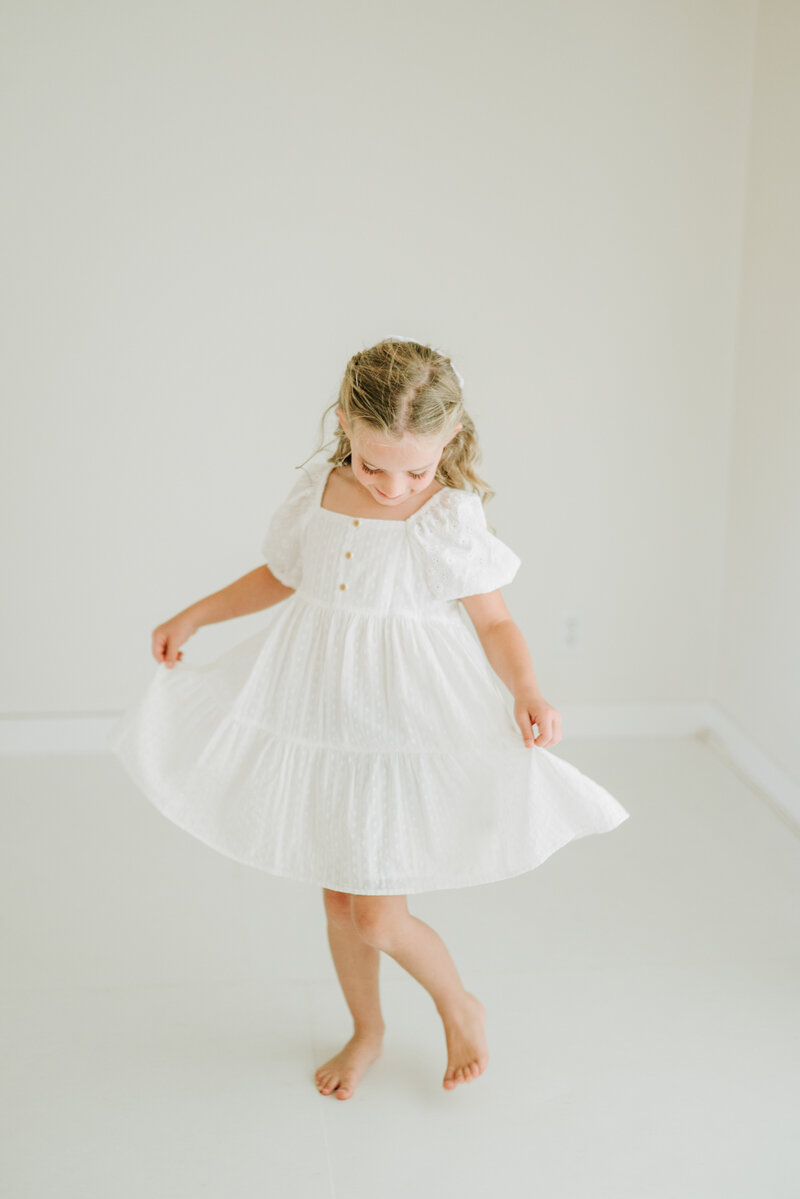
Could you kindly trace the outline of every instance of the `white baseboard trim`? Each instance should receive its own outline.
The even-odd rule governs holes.
[[[0,755],[79,754],[108,752],[108,738],[121,713],[112,714],[52,715],[21,717],[0,716]]]
[[[709,705],[705,725],[697,730],[696,736],[713,749],[742,780],[756,792],[795,833],[800,834],[800,786],[779,766],[759,748],[751,738],[716,705]]]
[[[653,702],[609,705],[564,705],[560,707],[566,739],[661,737],[695,736],[704,741],[796,831],[800,833],[800,787],[712,702]],[[0,755],[91,754],[108,752],[108,742],[113,728],[122,712],[103,714],[0,717]]]

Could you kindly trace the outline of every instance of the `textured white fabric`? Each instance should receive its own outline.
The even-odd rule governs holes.
[[[407,519],[356,518],[320,507],[331,463],[316,461],[307,466],[270,521],[261,551],[272,573],[295,592],[263,613],[263,629],[207,665],[192,666],[190,650],[173,669],[158,664],[151,682],[114,728],[110,745],[139,787],[166,817],[219,851],[239,861],[281,876],[359,894],[404,894],[492,882],[531,870],[571,839],[616,828],[629,815],[607,790],[548,749],[525,747],[510,708],[509,694],[492,669],[457,597],[490,591],[511,581],[521,562],[515,553],[488,530],[479,496],[445,487]]]

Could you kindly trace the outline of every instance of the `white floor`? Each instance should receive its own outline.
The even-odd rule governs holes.
[[[490,1064],[483,1077],[450,1093],[440,1086],[446,1060],[442,1028],[428,994],[388,956],[381,959],[387,1034],[385,1050],[349,1102],[319,1095],[313,1071],[349,1037],[352,1028],[328,951],[320,891],[229,861],[170,824],[136,790],[111,756],[5,758],[2,763],[0,906],[2,910],[2,1132],[0,1195],[15,1199],[178,1199],[335,1198],[535,1196],[541,1199],[796,1199],[800,1192],[799,1047],[800,843],[796,832],[699,740],[687,739],[563,742],[555,751],[609,788],[632,815],[618,830],[569,844],[532,873],[502,883],[409,898],[410,909],[445,937],[465,983],[487,1006]]]

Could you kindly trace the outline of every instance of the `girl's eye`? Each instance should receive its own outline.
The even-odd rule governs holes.
[[[371,469],[362,463],[361,468],[364,472],[370,475],[374,475],[381,472],[377,470]],[[427,472],[418,473],[408,472],[410,476],[415,479],[423,478]]]

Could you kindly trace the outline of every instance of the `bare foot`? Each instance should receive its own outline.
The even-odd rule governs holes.
[[[381,1053],[383,1037],[379,1032],[372,1034],[355,1034],[340,1052],[323,1064],[315,1073],[316,1085],[321,1094],[327,1095],[333,1091],[338,1099],[348,1099],[352,1096],[359,1081],[366,1069]]]
[[[443,1088],[453,1089],[460,1083],[469,1082],[478,1077],[486,1068],[489,1058],[487,1042],[484,1029],[486,1014],[483,1004],[471,993],[465,992],[465,1002],[462,1008],[443,1017],[448,1054],[448,1062],[443,1081]]]

